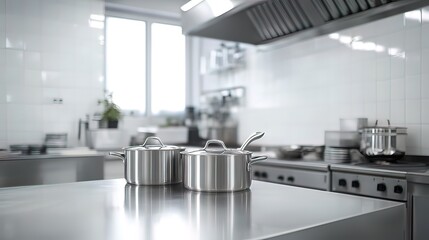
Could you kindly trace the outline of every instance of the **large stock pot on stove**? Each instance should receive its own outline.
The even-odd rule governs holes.
[[[378,120],[374,127],[365,127],[360,130],[362,135],[361,138],[360,150],[363,155],[370,160],[395,161],[403,158],[405,154],[406,150],[406,141],[407,129],[403,127],[394,127],[390,126],[390,121],[388,121],[388,126],[378,126]]]

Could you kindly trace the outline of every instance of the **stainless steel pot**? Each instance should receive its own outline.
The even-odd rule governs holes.
[[[388,121],[389,125],[385,127],[377,126],[377,121],[375,127],[367,127],[360,130],[362,134],[361,139],[360,150],[362,154],[370,160],[374,160],[393,161],[403,158],[405,154],[406,150],[406,141],[407,129],[402,127],[391,127]]]
[[[257,132],[247,139],[240,149],[228,149],[222,141],[218,140],[209,140],[203,149],[189,152],[182,152],[184,164],[184,184],[185,188],[198,191],[217,192],[227,192],[244,190],[249,188],[251,184],[251,165],[259,161],[267,159],[267,156],[252,157],[252,152],[244,150],[246,146],[253,141],[262,137],[265,133]],[[213,148],[216,145],[221,148]]]
[[[112,152],[109,154],[120,158],[124,161],[125,178],[128,183],[138,185],[162,185],[178,183],[182,182],[182,161],[179,153],[185,150],[185,148],[164,145],[160,139],[156,137],[148,137],[143,145],[123,148],[124,152]],[[157,145],[148,145],[148,140],[156,140],[160,143]]]

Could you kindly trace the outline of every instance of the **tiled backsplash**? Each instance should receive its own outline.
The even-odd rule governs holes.
[[[376,119],[390,119],[394,126],[406,126],[408,130],[408,154],[429,155],[429,8],[424,8],[419,10],[395,16],[289,46],[253,47],[248,48],[248,60],[246,68],[223,73],[202,75],[201,83],[204,90],[244,85],[247,89],[247,106],[239,111],[240,127],[239,133],[241,142],[250,133],[256,130],[266,131],[266,136],[260,141],[264,144],[324,144],[324,130],[339,130],[339,118],[367,117],[373,125]],[[218,45],[219,41],[205,40],[201,41],[201,50],[204,55]]]
[[[104,0],[83,0],[63,1],[41,0],[0,0],[0,148],[4,148],[11,144],[26,143],[41,144],[46,133],[68,133],[69,146],[78,146],[77,137],[78,122],[79,118],[85,119],[85,115],[94,113],[97,109],[97,100],[103,98],[104,74],[104,47],[99,43],[105,39],[103,29],[89,27],[90,17],[95,15],[104,16]]]

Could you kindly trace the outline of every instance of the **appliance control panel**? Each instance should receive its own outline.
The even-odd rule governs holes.
[[[252,165],[252,179],[257,180],[278,183],[288,185],[304,187],[323,190],[330,190],[330,173],[328,172],[317,171],[279,167]]]
[[[405,179],[388,177],[377,176],[373,176],[361,174],[357,174],[340,172],[332,172],[332,191],[339,192],[368,196],[387,199],[405,201],[407,200],[407,182]]]

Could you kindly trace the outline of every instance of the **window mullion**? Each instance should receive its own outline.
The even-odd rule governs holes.
[[[147,24],[146,29],[146,80],[145,78],[146,84],[146,116],[150,116],[152,115],[152,111],[151,107],[152,105],[152,95],[151,97],[152,89],[151,79],[152,71],[152,66],[151,62],[152,56],[151,57],[152,51],[151,52],[152,46],[151,48],[152,42],[151,43],[152,38],[151,33],[151,28],[152,22],[148,21],[145,23]]]

